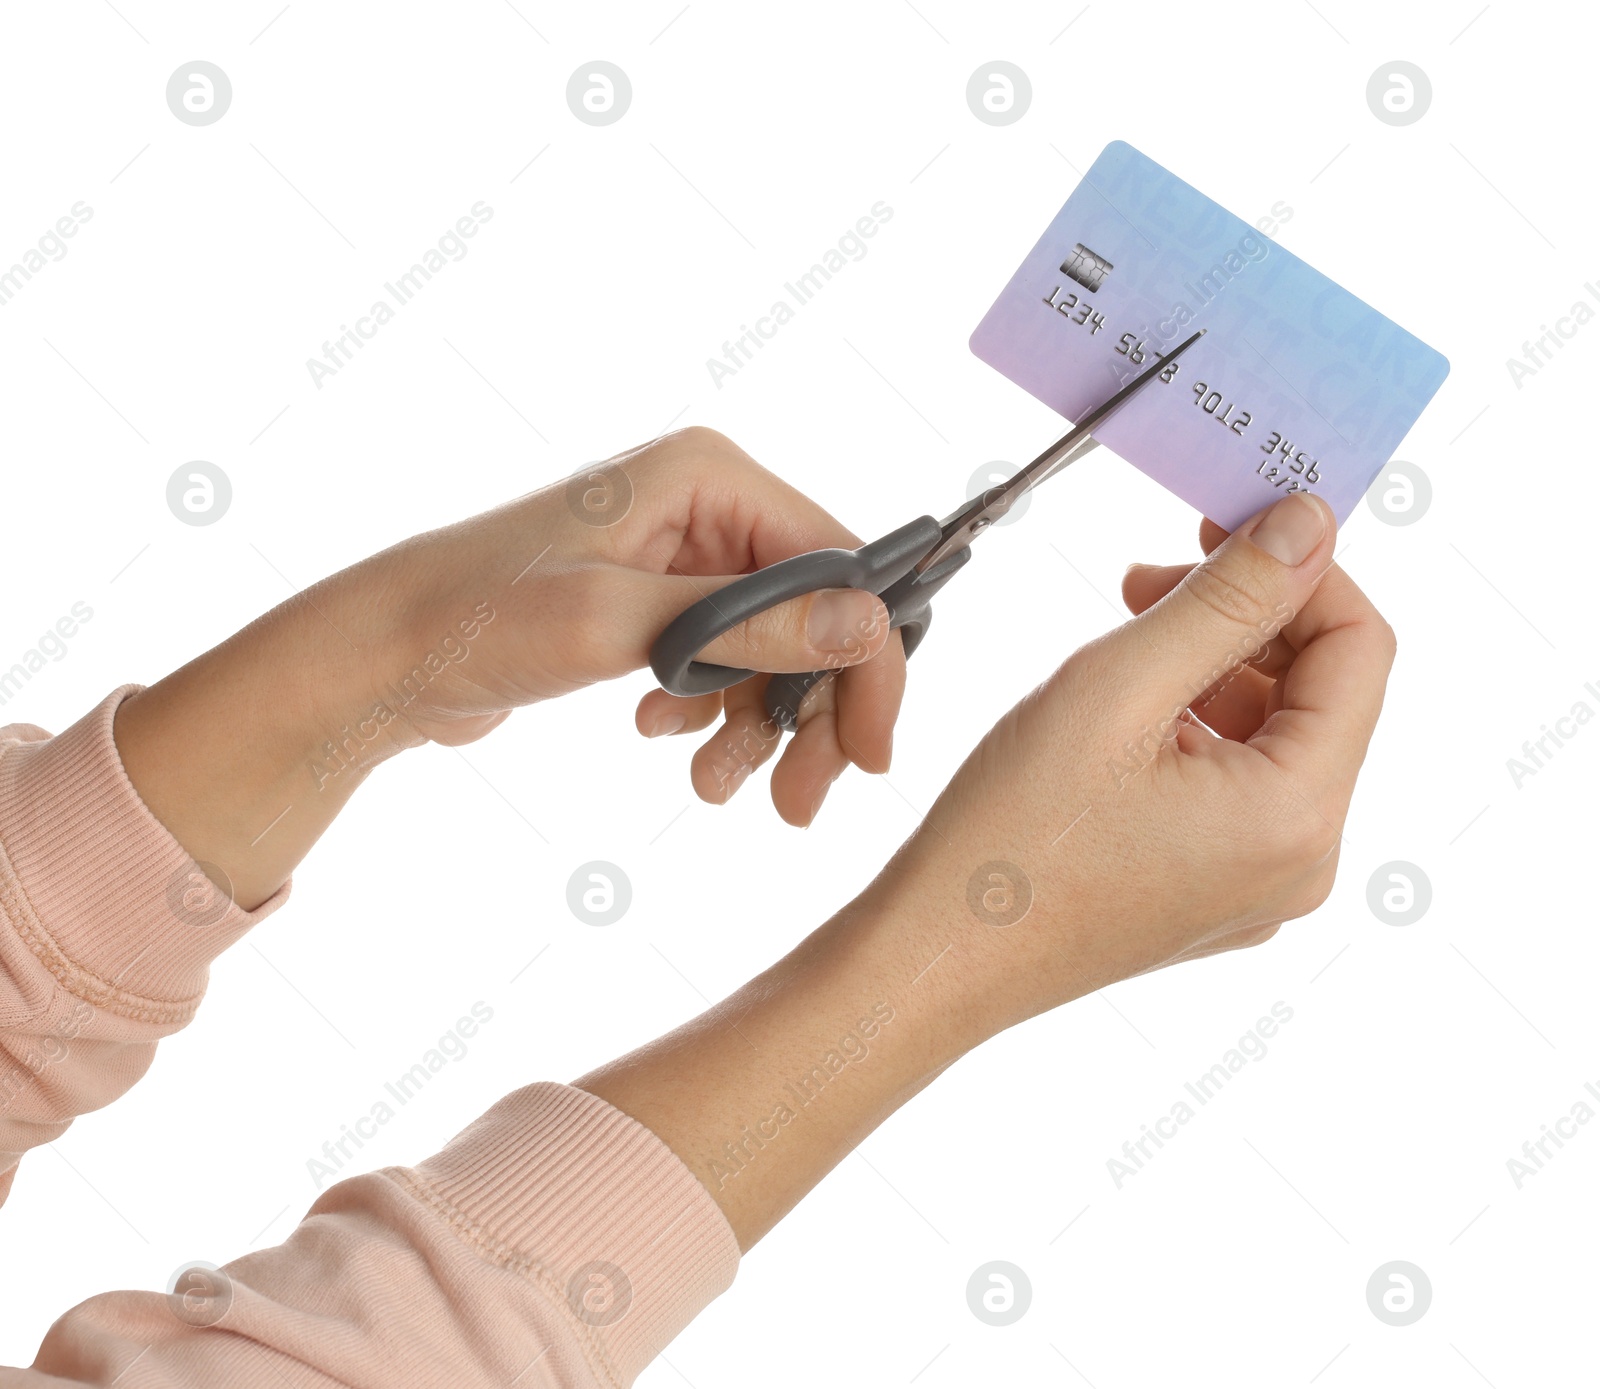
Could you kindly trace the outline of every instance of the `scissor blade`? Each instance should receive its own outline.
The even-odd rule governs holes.
[[[1153,380],[1207,331],[1202,327],[1081,418],[1065,434],[1002,486],[988,490],[943,520],[941,543],[916,566],[918,573],[927,571],[954,551],[971,543],[972,539],[1011,509],[1017,499],[1098,445],[1091,432]]]
[[[1206,332],[1201,328],[1168,353],[1160,357],[1144,371],[1083,417],[1060,439],[1018,474],[1008,486],[1020,486],[1017,495],[1032,489],[1056,473],[1088,449],[1074,447],[1096,427],[1102,423],[1136,393],[1159,376],[1166,367]]]

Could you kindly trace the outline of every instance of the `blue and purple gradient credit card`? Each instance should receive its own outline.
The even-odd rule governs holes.
[[[1288,491],[1313,490],[1325,499],[1342,523],[1449,373],[1446,357],[1124,142],[1113,142],[1101,153],[970,337],[974,354],[1072,421],[1199,329],[1207,333],[1094,433],[1101,443],[1229,530]]]

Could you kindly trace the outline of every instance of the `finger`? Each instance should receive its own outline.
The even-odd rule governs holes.
[[[1219,736],[1238,742],[1246,742],[1259,731],[1269,713],[1269,702],[1276,686],[1273,680],[1246,666],[1226,676],[1189,705],[1190,711]]]
[[[1126,606],[1135,615],[1146,611],[1178,585],[1196,564],[1156,565],[1136,563],[1129,566],[1121,581],[1121,595]]]
[[[751,678],[722,692],[726,716],[718,731],[695,752],[691,762],[691,783],[697,795],[711,804],[725,804],[759,766],[769,759],[781,743],[782,731],[767,717],[764,706],[765,678]]]
[[[854,589],[826,589],[785,602],[743,622],[706,645],[699,660],[771,673],[803,672],[840,669],[867,661],[882,651],[889,638],[889,618],[886,606],[876,594]]]
[[[1189,709],[1220,736],[1242,743],[1256,733],[1265,719],[1276,675],[1286,668],[1296,653],[1282,635],[1267,641],[1261,652],[1247,663],[1228,670],[1189,703]],[[1195,566],[1191,565],[1132,565],[1122,579],[1123,600],[1134,614],[1143,613],[1174,589]]]
[[[808,699],[803,722],[791,738],[772,774],[771,795],[775,807],[786,823],[806,828],[815,818],[832,784],[850,764],[838,737],[838,717],[833,688],[816,690],[814,699]],[[837,687],[838,681],[828,681],[828,686]]]
[[[1344,572],[1334,570],[1283,633],[1299,653],[1278,683],[1278,708],[1249,742],[1309,789],[1338,795],[1342,804],[1347,803],[1378,716],[1395,652],[1395,633],[1360,588]]]
[[[1196,565],[1192,564],[1162,566],[1135,564],[1130,566],[1122,581],[1122,595],[1125,603],[1135,615],[1147,610],[1179,584]],[[1264,675],[1275,679],[1287,668],[1297,653],[1295,649],[1282,634],[1264,640],[1264,646],[1256,655],[1248,657],[1249,665]],[[1217,528],[1223,539],[1227,536]]]
[[[1318,585],[1316,593],[1270,645],[1269,655],[1255,664],[1279,681],[1267,704],[1267,728],[1252,742],[1284,768],[1325,787],[1329,782],[1348,800],[1380,710],[1395,651],[1395,634],[1351,576],[1334,564]],[[1210,554],[1228,535],[1217,523],[1207,519],[1200,526],[1200,546]],[[1326,701],[1326,720],[1306,719],[1318,709],[1305,701]]]
[[[772,793],[775,806],[789,823],[808,826],[815,818],[834,781],[852,763],[873,774],[887,771],[892,755],[892,737],[905,686],[905,658],[900,637],[896,633],[880,659],[824,679],[809,691],[798,712],[798,728],[773,774]]]
[[[888,611],[878,595],[854,589],[828,589],[804,595],[764,611],[710,641],[697,655],[705,662],[772,673],[846,668],[867,661],[885,648],[889,630]],[[580,622],[585,648],[592,652],[584,662],[585,671],[603,661],[602,678],[648,665],[651,645],[670,622],[703,598],[715,602],[717,592],[745,576],[734,574],[694,577],[661,575],[610,565],[588,567],[581,590],[583,606]]]
[[[799,710],[798,726],[772,773],[771,791],[774,806],[786,822],[803,828],[813,821],[833,783],[853,761],[876,773],[887,769],[893,720],[904,684],[904,658],[898,639],[881,664],[890,675],[851,695],[848,681],[868,670],[868,666],[825,679],[809,691]],[[765,709],[766,680],[748,680],[726,692],[727,718],[717,734],[698,751],[691,765],[691,779],[698,795],[714,803],[724,803],[778,748],[781,736]],[[867,723],[860,742],[841,736],[842,700],[851,702],[857,724]]]
[[[1200,527],[1199,536],[1202,553],[1208,555],[1227,539],[1230,533],[1222,527],[1208,518],[1203,518]]]
[[[641,734],[651,738],[696,731],[711,725],[723,711],[722,691],[691,697],[679,697],[659,688],[648,692],[642,697],[636,711],[636,727]]]
[[[893,731],[902,705],[907,675],[907,665],[901,636],[897,628],[878,659],[842,672],[835,680],[837,708],[837,743],[846,757],[864,771],[874,774],[886,773],[892,760]]]
[[[1336,527],[1325,503],[1308,493],[1297,493],[1264,510],[1217,547],[1205,561],[1190,571],[1167,595],[1107,639],[1104,649],[1125,714],[1152,723],[1165,723],[1237,665],[1249,660],[1308,602],[1329,565]]]

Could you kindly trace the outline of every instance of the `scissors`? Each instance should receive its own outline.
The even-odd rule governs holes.
[[[969,501],[941,522],[926,515],[856,550],[826,549],[803,553],[744,576],[689,607],[665,628],[651,649],[651,667],[662,687],[676,696],[694,696],[727,688],[755,675],[753,670],[703,662],[695,658],[707,644],[754,616],[790,600],[824,589],[849,588],[877,593],[888,610],[891,628],[900,628],[907,658],[918,648],[931,622],[931,599],[969,559],[972,540],[1006,514],[1018,499],[1098,445],[1091,432],[1160,374],[1207,331],[1201,328],[1087,413],[1069,431],[1009,480]],[[764,695],[767,715],[780,730],[797,728],[800,706],[809,691],[832,670],[773,675]]]

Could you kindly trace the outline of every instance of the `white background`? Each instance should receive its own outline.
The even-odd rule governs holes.
[[[1399,629],[1400,656],[1330,902],[1264,948],[1145,978],[1026,1025],[966,1060],[875,1135],[746,1260],[738,1281],[643,1378],[651,1386],[1016,1383],[1389,1385],[1565,1382],[1591,1358],[1600,1125],[1588,1126],[1518,1191],[1505,1161],[1598,1082],[1591,802],[1600,731],[1592,724],[1517,790],[1505,762],[1600,679],[1588,580],[1596,499],[1589,384],[1600,326],[1516,389],[1505,362],[1585,293],[1594,188],[1586,152],[1597,22],[1574,7],[1309,3],[1194,5],[721,4],[189,5],[77,0],[7,9],[0,264],[18,257],[80,198],[95,216],[0,313],[5,541],[0,667],[82,600],[95,617],[0,716],[63,728],[120,681],[152,681],[308,582],[404,535],[484,508],[683,422],[717,426],[868,536],[956,502],[979,463],[1032,456],[1060,421],[967,353],[968,332],[1097,152],[1122,137],[1250,221],[1282,199],[1294,210],[1277,239],[1446,353],[1454,371],[1399,453],[1433,479],[1432,509],[1406,528],[1353,516],[1340,557]],[[496,1011],[469,1051],[361,1153],[367,1166],[420,1160],[501,1094],[535,1078],[567,1079],[681,1021],[780,954],[870,877],[991,721],[1077,645],[1106,629],[1124,565],[1193,557],[1196,516],[1104,451],[1039,494],[939,600],[885,780],[848,776],[807,835],[779,823],[758,780],[724,810],[692,801],[685,742],[642,743],[630,721],[645,675],[524,713],[465,756],[433,748],[383,769],[299,872],[292,904],[215,967],[208,1004],[129,1096],[26,1160],[0,1223],[0,1361],[27,1364],[52,1317],[99,1289],[164,1286],[177,1266],[280,1242],[316,1194],[305,1163],[479,999]],[[1105,1163],[1279,999],[1295,1016],[1251,1067],[1121,1191]],[[495,218],[348,368],[316,390],[304,364],[480,198]],[[880,199],[894,220],[742,373],[715,389],[704,363]],[[564,904],[571,869],[594,858],[625,868],[635,900],[616,927],[583,927]],[[168,475],[197,458],[229,473],[233,508],[211,528],[180,526],[164,502]],[[577,122],[563,95],[574,68],[600,57],[631,75],[632,109],[606,129]],[[967,1276],[993,1258],[1028,1272],[1033,1308],[1011,1328],[986,1327],[966,1309]],[[169,74],[198,57],[230,74],[233,106],[206,129],[176,121],[163,98]],[[969,74],[998,58],[1030,73],[1032,109],[1003,129],[979,123],[964,101]],[[1422,1266],[1434,1291],[1426,1317],[1395,1329],[1367,1310],[1368,1275],[1394,1258]],[[1368,77],[1393,58],[1422,66],[1434,90],[1425,118],[1396,129],[1368,111]],[[1374,919],[1365,885],[1391,859],[1418,864],[1433,883],[1432,909],[1404,929]]]

